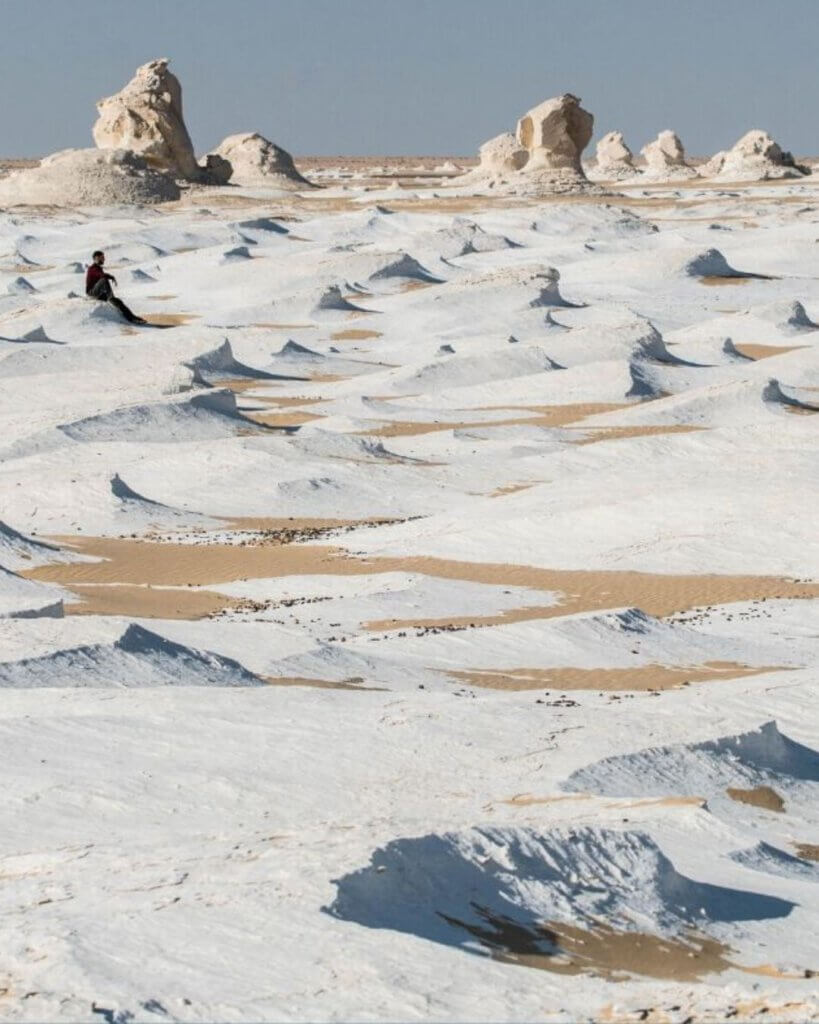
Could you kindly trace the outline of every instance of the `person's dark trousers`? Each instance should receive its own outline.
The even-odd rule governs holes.
[[[106,301],[110,303],[118,309],[126,320],[133,323],[139,319],[133,313],[123,302],[114,295],[109,281],[105,278],[101,278],[92,288],[88,295],[100,301]]]

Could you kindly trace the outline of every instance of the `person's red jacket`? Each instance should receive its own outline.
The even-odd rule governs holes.
[[[98,281],[104,278],[111,280],[112,276],[105,273],[102,267],[96,263],[92,263],[87,269],[86,278],[86,294],[89,294]]]

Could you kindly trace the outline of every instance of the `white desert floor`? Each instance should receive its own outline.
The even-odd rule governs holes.
[[[305,197],[218,190],[151,210],[5,211],[0,221],[0,730],[4,771],[0,805],[0,1017],[11,1020],[494,1021],[805,1019],[819,1017],[819,736],[816,711],[819,620],[819,184],[629,189],[626,195],[562,202],[336,188]],[[108,308],[81,298],[83,261],[102,245],[123,297],[157,326],[129,329]]]

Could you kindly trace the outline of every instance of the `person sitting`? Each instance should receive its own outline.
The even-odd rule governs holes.
[[[146,320],[137,316],[118,298],[113,293],[112,282],[116,285],[116,278],[104,271],[105,253],[98,249],[92,255],[93,263],[88,267],[86,275],[86,295],[99,301],[107,302],[116,307],[128,322],[134,324],[147,324]]]

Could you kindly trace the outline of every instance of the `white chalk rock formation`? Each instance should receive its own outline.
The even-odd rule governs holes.
[[[19,171],[0,181],[0,206],[23,205],[54,205],[62,207],[153,204],[180,198],[180,190],[175,180],[169,175],[149,167],[145,160],[129,151],[81,149],[61,151],[43,159],[39,166]]]
[[[589,144],[593,130],[593,115],[582,108],[579,99],[571,94],[564,94],[559,97],[547,100],[530,110],[518,121],[516,135],[519,145],[528,151],[529,157],[525,167],[526,175],[536,175],[545,182],[551,180],[558,184],[582,184],[587,182],[581,163],[582,150]]]
[[[675,180],[695,177],[698,173],[686,163],[684,148],[679,138],[674,132],[667,130],[660,132],[655,140],[645,146],[641,151],[646,163],[645,175],[653,180]]]
[[[483,143],[479,150],[479,165],[457,179],[458,184],[472,182],[494,188],[515,179],[516,173],[524,167],[530,157],[528,151],[519,145],[514,134],[503,133]]]
[[[233,170],[231,183],[241,185],[262,185],[291,190],[315,187],[298,172],[289,153],[257,133],[242,133],[226,137],[207,159],[219,158],[230,163]]]
[[[703,177],[716,177],[732,181],[766,180],[780,178],[800,177],[808,173],[808,169],[796,165],[793,156],[784,150],[764,131],[752,130],[745,134],[730,150],[717,153],[699,169]]]
[[[599,140],[596,149],[596,165],[594,171],[595,177],[602,180],[614,180],[634,177],[638,172],[633,163],[633,154],[626,144],[622,132],[614,131],[608,133]]]
[[[133,78],[120,92],[97,103],[99,117],[93,128],[93,136],[98,148],[131,150],[144,158],[150,166],[189,180],[201,180],[202,171],[197,164],[191,140],[183,119],[181,86],[178,79],[168,69],[168,60],[164,58],[151,61],[138,68]]]
[[[504,175],[522,169],[529,159],[529,152],[519,144],[515,136],[510,133],[503,133],[484,143],[479,150],[479,156],[480,162],[478,170],[487,174]]]
[[[502,134],[488,141],[480,148],[480,165],[455,181],[456,185],[465,184],[497,189],[519,195],[559,194],[600,189],[590,183],[583,170],[581,156],[592,135],[594,117],[582,108],[578,98],[568,93],[539,104],[518,120],[516,135]]]

